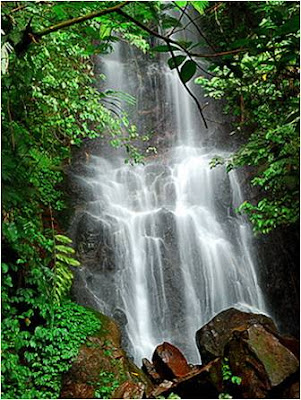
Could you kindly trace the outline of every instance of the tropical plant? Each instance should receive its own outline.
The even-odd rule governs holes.
[[[197,77],[196,82],[205,88],[208,96],[226,100],[225,112],[232,116],[234,127],[232,134],[240,135],[243,144],[231,157],[224,159],[218,156],[212,160],[212,165],[225,164],[229,172],[232,168],[250,167],[250,183],[258,189],[254,200],[245,201],[238,210],[247,214],[253,224],[255,233],[267,233],[279,226],[284,226],[295,223],[299,218],[299,98],[298,62],[299,58],[299,2],[241,2],[237,5],[230,2],[221,3],[211,18],[213,24],[207,27],[212,39],[216,41],[220,50],[227,54],[220,59],[213,60],[210,70],[214,77],[203,76]],[[213,21],[222,21],[222,26],[217,23]],[[230,54],[237,48],[236,54]]]

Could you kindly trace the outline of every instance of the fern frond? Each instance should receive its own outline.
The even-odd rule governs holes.
[[[53,269],[54,273],[53,300],[55,303],[60,304],[63,297],[65,297],[69,292],[71,288],[73,279],[73,273],[70,267],[76,267],[80,266],[80,262],[76,260],[74,255],[76,251],[71,247],[65,245],[73,243],[71,239],[64,235],[55,235],[55,241],[65,244],[54,244],[54,265]]]

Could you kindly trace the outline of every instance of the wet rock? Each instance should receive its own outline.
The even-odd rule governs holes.
[[[144,373],[148,376],[153,383],[158,384],[161,382],[162,382],[162,380],[160,376],[156,370],[153,364],[147,358],[143,358],[142,361],[142,369]]]
[[[207,365],[203,367],[199,366],[193,366],[188,374],[177,379],[169,380],[165,380],[154,389],[150,396],[152,398],[156,398],[163,395],[166,399],[170,393],[174,393],[178,395],[182,398],[189,398],[193,399],[206,398],[217,398],[219,393],[222,392],[222,383],[221,362],[220,358],[212,361]]]
[[[280,385],[297,371],[299,366],[298,360],[290,350],[282,345],[275,335],[274,335],[259,324],[254,324],[246,329],[234,331],[231,339],[226,346],[225,351],[229,361],[232,372],[242,378],[240,389],[242,398],[263,398],[267,397],[269,391]]]
[[[227,310],[220,313],[207,324],[196,332],[196,341],[202,360],[203,364],[207,363],[217,357],[222,357],[224,353],[224,347],[231,337],[234,330],[244,330],[255,324],[260,324],[269,331],[276,333],[277,329],[272,319],[264,315],[243,312],[233,308]]]
[[[191,369],[184,356],[178,348],[169,343],[165,342],[156,348],[152,358],[152,361],[156,370],[162,379],[172,380],[173,379],[182,377],[188,374],[191,370]]]
[[[135,383],[131,381],[125,381],[120,387],[115,390],[111,398],[114,399],[140,399],[144,398],[144,391],[145,387],[146,386],[141,383]]]

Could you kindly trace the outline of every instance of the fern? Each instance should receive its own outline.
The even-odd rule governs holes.
[[[54,278],[53,295],[53,299],[55,303],[60,304],[63,297],[67,295],[71,288],[72,283],[73,279],[73,273],[70,267],[80,267],[80,262],[74,258],[75,250],[71,247],[67,245],[72,244],[72,240],[66,236],[62,235],[55,235],[55,244],[54,248],[55,252],[54,265]]]

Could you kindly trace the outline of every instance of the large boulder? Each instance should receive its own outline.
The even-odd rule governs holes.
[[[255,324],[245,329],[234,331],[232,337],[227,344],[225,348],[225,354],[229,360],[230,367],[234,375],[239,375],[242,379],[240,390],[242,398],[263,398],[267,397],[268,392],[278,387],[289,378],[293,376],[298,371],[299,365],[298,359],[294,355],[289,349],[281,344],[277,337],[267,330],[260,324]]]
[[[277,333],[277,329],[272,319],[264,315],[243,312],[234,308],[231,308],[220,313],[204,326],[196,332],[196,343],[202,359],[203,364],[207,363],[216,358],[224,356],[224,350],[225,346],[231,337],[234,330],[244,330],[255,324],[261,324],[268,331]]]
[[[168,342],[164,342],[155,349],[152,359],[153,364],[155,369],[163,380],[165,379],[170,380],[177,378],[180,378],[190,373],[191,369],[186,359],[179,349]]]
[[[232,308],[220,313],[196,333],[197,343],[203,363],[209,365],[214,357],[218,357],[222,360],[228,359],[231,374],[241,378],[241,385],[233,385],[230,380],[220,384],[220,380],[213,381],[214,375],[210,374],[211,381],[219,392],[229,392],[238,398],[286,398],[288,392],[295,397],[298,390],[298,381],[297,377],[299,368],[298,354],[299,350],[299,341],[291,337],[281,335],[272,320],[264,315],[247,313]]]

